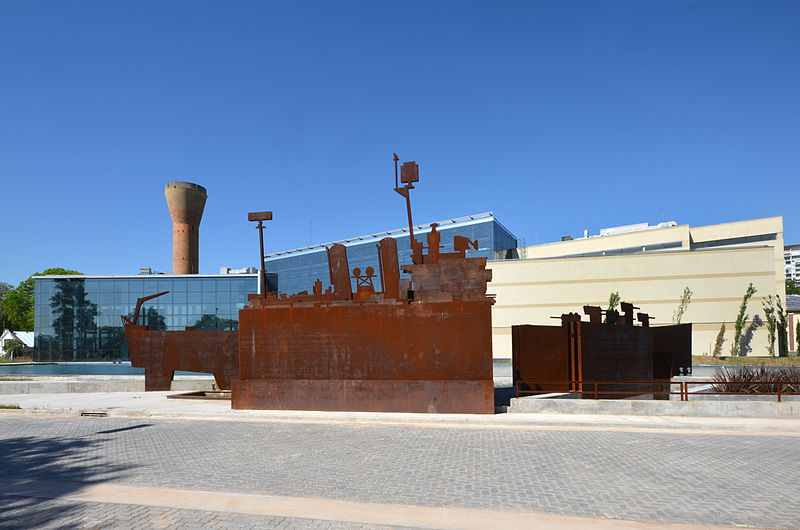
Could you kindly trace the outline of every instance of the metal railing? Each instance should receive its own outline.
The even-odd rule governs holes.
[[[800,388],[800,382],[784,381],[767,381],[749,382],[704,380],[682,381],[615,381],[555,380],[537,380],[533,381],[516,381],[515,386],[515,396],[548,394],[552,393],[589,395],[598,400],[603,396],[633,396],[649,394],[654,396],[659,395],[665,396],[680,395],[680,401],[689,401],[689,395],[706,396],[718,395],[727,396],[744,396],[773,395],[777,396],[777,401],[781,402],[783,396],[799,396],[800,392],[794,391],[794,387]],[[719,386],[729,385],[752,388],[747,392],[718,391]],[[689,392],[690,385],[711,386],[711,391]],[[646,385],[652,388],[645,390],[630,390],[625,387]],[[775,390],[768,390],[751,389],[759,386],[774,386]],[[566,390],[555,390],[555,386],[566,387]],[[600,387],[622,387],[604,390]],[[678,386],[678,391],[672,390],[673,386]],[[551,388],[543,389],[543,385]]]

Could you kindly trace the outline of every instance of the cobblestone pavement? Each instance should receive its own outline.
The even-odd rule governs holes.
[[[280,529],[349,530],[353,529],[366,530],[389,529],[393,527],[352,524],[311,519],[254,516],[227,512],[214,512],[136,505],[83,502],[73,502],[58,500],[34,500],[0,496],[2,503],[0,510],[0,528],[31,528],[48,529],[53,528],[112,529],[158,528],[249,529]]]
[[[73,483],[103,483],[300,497],[330,498],[350,501],[519,511],[647,521],[787,528],[796,528],[800,522],[800,484],[797,461],[798,437],[719,434],[482,428],[446,428],[426,426],[315,424],[270,422],[232,422],[98,418],[45,418],[0,416],[0,468],[6,476]],[[199,526],[200,517],[231,517],[231,527],[254,525],[244,516],[141,507],[146,518],[186,518],[185,526]],[[90,503],[38,502],[55,526],[93,512]],[[0,521],[25,520],[25,505],[7,504],[0,514]],[[322,526],[333,523],[306,520],[287,526]],[[132,514],[136,507],[124,506],[113,509]],[[267,528],[280,522],[258,519]]]

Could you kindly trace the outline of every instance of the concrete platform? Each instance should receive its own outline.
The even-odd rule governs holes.
[[[112,392],[145,392],[144,376],[106,375],[79,375],[45,376],[11,375],[0,377],[0,398],[4,395],[23,394],[89,393]],[[179,375],[174,378],[170,389],[174,392],[204,390],[211,390],[215,381],[212,376],[198,376]]]
[[[171,392],[116,392],[112,393],[25,394],[0,396],[0,406],[17,405],[20,409],[1,409],[0,415],[17,415],[77,416],[85,414],[119,417],[233,421],[414,425],[418,426],[503,429],[545,429],[552,430],[575,429],[606,430],[642,430],[668,432],[682,431],[704,433],[759,434],[775,434],[800,436],[800,418],[791,417],[781,418],[707,417],[573,413],[554,412],[519,414],[440,414],[294,411],[232,410],[228,401],[167,399]]]
[[[743,418],[800,419],[800,402],[795,399],[778,403],[776,396],[771,396],[772,401],[756,401],[745,399],[738,400],[729,397],[723,400],[697,400],[694,395],[690,401],[630,400],[552,399],[541,399],[531,396],[512,399],[507,413],[514,414],[526,413],[545,414],[634,415],[655,416],[725,418]]]

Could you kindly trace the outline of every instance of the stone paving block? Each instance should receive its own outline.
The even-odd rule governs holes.
[[[0,417],[0,468],[11,476],[73,482],[112,482],[120,484],[301,497],[319,497],[371,503],[389,503],[520,511],[667,522],[793,528],[800,519],[800,483],[796,476],[796,436],[776,436],[574,430],[551,430],[437,427],[408,425],[355,425],[312,423],[188,421],[147,419]],[[217,514],[199,513],[181,525],[239,524],[233,514],[220,522]],[[152,507],[140,507],[119,513],[117,520],[139,523],[152,515]],[[36,504],[17,504],[19,510],[31,512]],[[283,523],[278,520],[266,523],[272,529]]]

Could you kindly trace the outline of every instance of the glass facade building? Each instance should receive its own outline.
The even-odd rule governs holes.
[[[319,278],[324,289],[330,285],[326,248],[335,243],[344,244],[347,248],[348,264],[352,275],[352,270],[357,267],[363,271],[370,266],[374,268],[376,276],[375,284],[380,286],[380,271],[378,260],[377,243],[383,238],[389,236],[397,239],[398,255],[400,265],[411,264],[411,254],[408,227],[339,241],[271,254],[265,256],[266,268],[269,273],[277,273],[278,291],[289,295],[306,290],[311,292],[315,281]],[[500,251],[516,249],[517,243],[516,237],[493,217],[490,212],[454,219],[439,221],[437,228],[441,235],[441,252],[453,252],[453,236],[459,235],[478,242],[478,250],[468,248],[467,257],[485,257],[491,260],[495,258]],[[422,241],[427,249],[427,234],[430,230],[431,224],[414,226],[415,239]],[[357,289],[353,279],[353,291]]]
[[[121,315],[132,317],[138,298],[164,291],[170,293],[144,303],[139,316],[139,323],[147,325],[149,329],[182,330],[187,326],[194,326],[198,329],[238,329],[238,312],[247,302],[247,295],[258,291],[258,278],[256,274],[238,274],[234,275],[151,275],[129,276],[50,276],[34,278],[35,294],[34,321],[35,361],[105,361],[128,360],[128,352]]]

